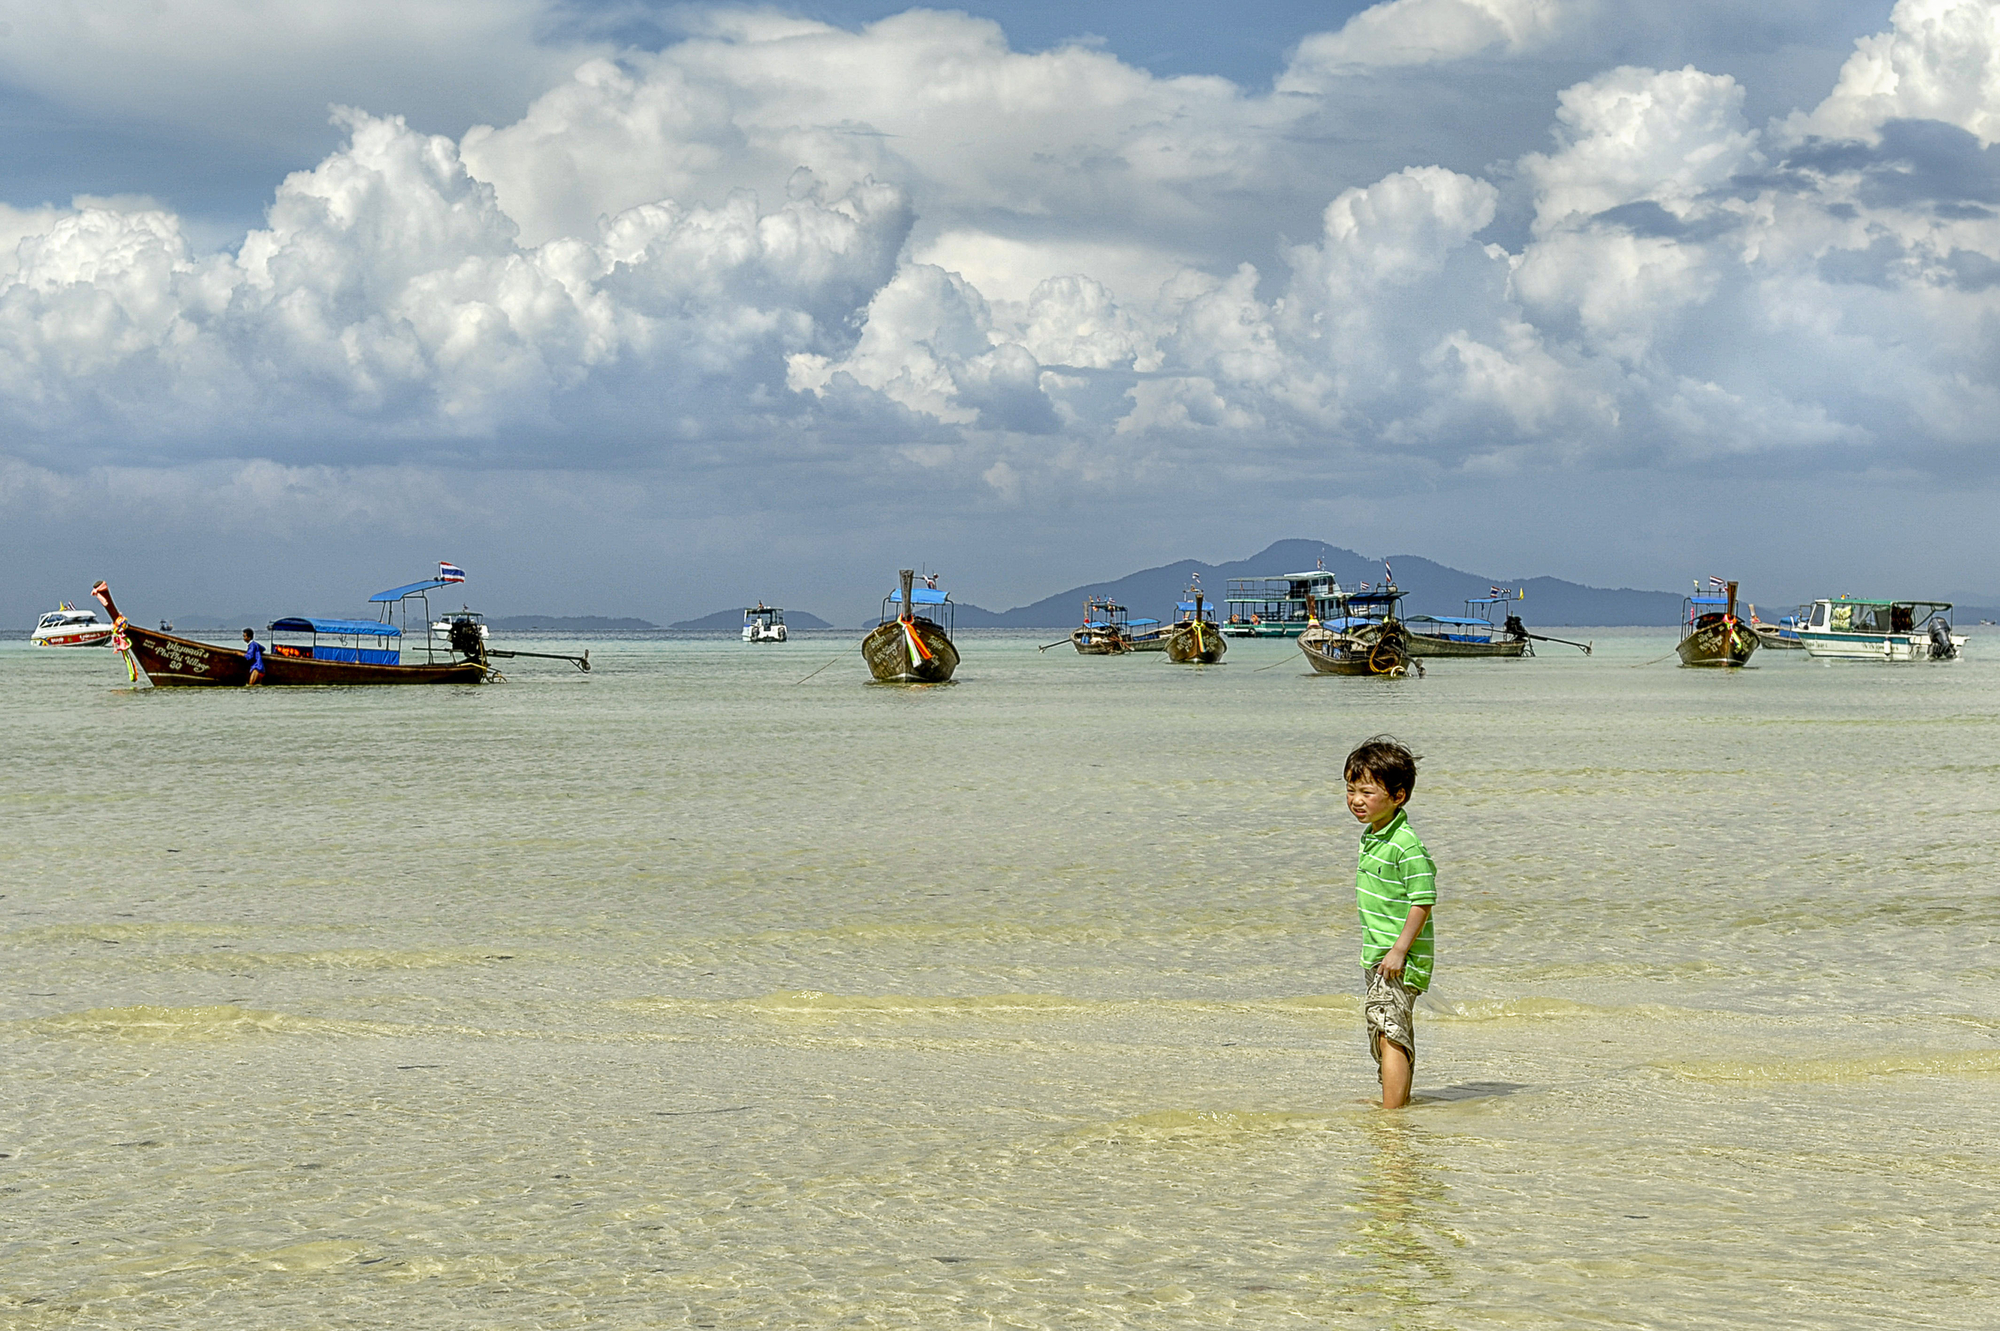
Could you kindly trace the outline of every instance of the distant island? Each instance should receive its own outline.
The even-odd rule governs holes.
[[[1130,609],[1133,615],[1172,620],[1175,605],[1194,574],[1199,574],[1207,597],[1221,610],[1229,579],[1279,575],[1326,567],[1346,588],[1383,579],[1383,562],[1319,540],[1282,539],[1247,559],[1213,566],[1189,560],[1137,572],[1115,580],[1081,585],[1033,603],[999,613],[961,602],[956,618],[959,628],[1056,628],[1081,622],[1085,597],[1107,596]],[[1462,571],[1416,555],[1390,555],[1398,587],[1407,589],[1404,614],[1462,615],[1464,600],[1487,596],[1491,586],[1526,591],[1526,598],[1513,608],[1532,626],[1674,625],[1680,617],[1681,592],[1597,588],[1553,578],[1502,578]],[[1791,603],[1746,585],[1745,600],[1763,601],[1772,618],[1791,610]]]
[[[517,615],[491,619],[487,621],[491,628],[508,631],[599,632],[658,630],[659,626],[647,620],[632,617]]]
[[[669,625],[671,630],[696,632],[717,631],[739,631],[743,624],[743,607],[739,606],[715,612],[699,618],[677,621]],[[835,626],[824,620],[805,611],[787,609],[784,611],[787,627],[801,629],[827,629]]]

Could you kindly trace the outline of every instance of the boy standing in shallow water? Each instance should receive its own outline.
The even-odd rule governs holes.
[[[1411,829],[1403,808],[1413,793],[1418,757],[1393,737],[1377,736],[1356,747],[1348,756],[1344,771],[1348,809],[1363,826],[1356,878],[1357,906],[1363,934],[1362,958],[1365,980],[1364,1018],[1370,1049],[1380,1069],[1383,1108],[1399,1108],[1409,1103],[1415,1062],[1414,999],[1429,986],[1435,956],[1431,915],[1436,901],[1435,866],[1422,842]]]

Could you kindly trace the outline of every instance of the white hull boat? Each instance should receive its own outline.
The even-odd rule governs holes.
[[[1957,658],[1968,639],[1953,632],[1949,621],[1950,603],[1926,601],[1865,601],[1843,598],[1814,601],[1810,617],[1797,633],[1806,653],[1816,659],[1899,662],[1943,661]]]
[[[116,630],[112,624],[99,621],[93,612],[76,609],[65,602],[60,609],[42,616],[31,636],[31,642],[37,646],[68,647],[109,645]]]

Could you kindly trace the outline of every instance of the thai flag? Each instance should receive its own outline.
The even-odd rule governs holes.
[[[1489,586],[1489,594],[1492,598],[1499,599],[1502,595],[1502,590],[1497,586]]]
[[[1384,586],[1393,586],[1393,572],[1387,560],[1384,560],[1385,578]]]
[[[1371,590],[1371,584],[1366,581],[1361,581],[1359,584],[1359,590],[1366,592]]]
[[[438,577],[440,581],[448,583],[459,583],[466,580],[466,575],[463,569],[453,564],[441,561],[439,565]]]
[[[1709,581],[1711,588],[1715,590],[1721,590],[1726,587],[1726,583],[1724,579],[1711,575]]]

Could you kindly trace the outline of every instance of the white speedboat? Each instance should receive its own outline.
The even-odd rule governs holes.
[[[1903,662],[1948,660],[1956,658],[1968,639],[1953,632],[1949,619],[1952,603],[1919,600],[1881,601],[1844,598],[1815,600],[1808,620],[1797,632],[1807,653],[1813,658]]]
[[[42,616],[31,636],[32,644],[39,646],[107,646],[115,632],[114,625],[98,620],[94,612],[77,609],[64,601],[58,610]]]
[[[482,616],[477,612],[470,612],[469,607],[457,612],[448,612],[431,624],[432,638],[440,642],[449,642],[453,639],[454,626],[462,622],[473,626],[481,643],[485,643],[489,638],[488,626],[484,624]]]
[[[741,640],[752,643],[783,643],[789,640],[781,608],[767,607],[760,602],[757,606],[745,609]]]

